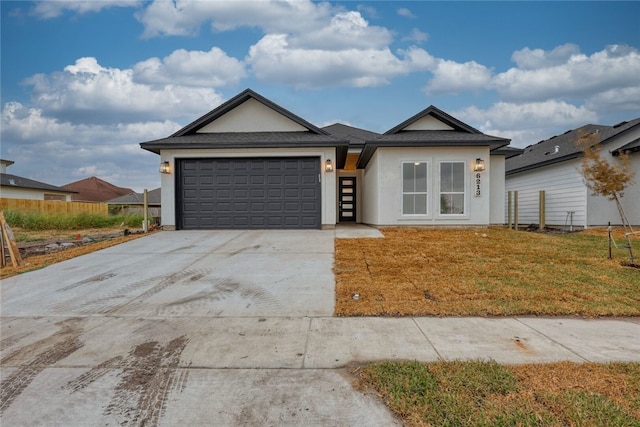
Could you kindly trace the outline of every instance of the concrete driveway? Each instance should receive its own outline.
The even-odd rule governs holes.
[[[312,318],[333,315],[335,282],[332,274],[335,231],[231,231],[197,232],[180,231],[160,233],[4,280],[1,287],[0,424],[8,426],[219,425],[394,425],[398,422],[376,398],[354,391],[346,369],[317,369],[318,361],[305,363]]]

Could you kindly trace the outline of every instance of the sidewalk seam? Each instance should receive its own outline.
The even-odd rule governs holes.
[[[515,320],[524,326],[528,328],[556,344],[563,348],[567,350],[581,359],[587,362],[591,362],[592,361],[585,357],[558,341],[548,336],[530,325],[527,324],[516,317]]]
[[[422,329],[417,322],[415,317],[411,317],[412,320],[418,329],[435,352],[437,355],[439,360],[443,361],[445,360],[431,341],[427,336],[425,332]]]

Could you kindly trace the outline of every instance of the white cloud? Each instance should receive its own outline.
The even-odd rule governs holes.
[[[332,12],[336,10],[327,3],[316,3],[306,0],[292,0],[278,1],[274,0],[252,1],[202,1],[180,0],[172,1],[156,0],[136,15],[138,20],[145,26],[144,37],[153,37],[161,35],[194,35],[204,23],[210,22],[213,29],[217,31],[227,31],[240,27],[255,27],[263,29],[266,33],[285,33],[311,31],[319,29],[330,19]]]
[[[579,47],[574,44],[565,44],[560,46],[559,46],[550,51],[545,51],[541,49],[533,49],[525,48],[515,52],[512,55],[512,59],[517,65],[519,69],[526,70],[532,70],[565,64],[573,55],[579,54]]]
[[[549,100],[542,102],[519,104],[499,102],[486,109],[482,109],[475,106],[471,106],[452,113],[456,117],[465,122],[473,125],[485,133],[512,139],[511,145],[518,147],[523,147],[537,141],[551,137],[550,129],[558,133],[581,126],[585,124],[598,122],[598,115],[585,107],[578,107],[563,101]]]
[[[640,87],[640,54],[636,49],[625,46],[614,45],[588,56],[583,54],[575,53],[573,48],[567,48],[565,44],[560,50],[563,54],[553,55],[554,50],[550,54],[530,55],[518,54],[518,63],[527,68],[512,68],[495,76],[493,85],[503,100],[515,102],[524,102],[571,97],[589,97],[599,93],[617,89],[630,89]],[[564,58],[564,62],[559,63],[559,58]],[[567,57],[568,51],[572,53]]]
[[[425,92],[432,94],[449,93],[459,93],[465,91],[473,91],[485,89],[490,84],[492,75],[491,70],[480,64],[474,61],[459,63],[452,61],[440,59],[436,61],[435,66],[431,70],[434,75],[425,88]]]
[[[397,10],[397,14],[404,17],[411,18],[416,18],[416,17],[409,9],[405,8],[400,8]]]
[[[355,11],[339,13],[332,17],[328,24],[314,31],[306,31],[298,33],[290,37],[290,45],[296,47],[310,49],[323,49],[344,50],[350,48],[364,49],[375,48],[381,48],[389,45],[392,40],[392,35],[387,29],[380,27],[370,26],[360,13]]]
[[[32,101],[35,107],[42,110],[46,115],[58,118],[64,121],[81,121],[90,123],[119,122],[134,122],[148,120],[158,117],[175,119],[182,118],[192,118],[222,103],[222,97],[211,88],[191,87],[169,84],[158,86],[152,86],[135,82],[133,69],[104,68],[93,57],[79,58],[75,64],[65,67],[64,72],[55,72],[50,75],[38,74],[24,81],[33,86]]]
[[[79,14],[83,14],[93,12],[98,12],[104,9],[115,7],[139,7],[141,3],[137,0],[109,0],[89,1],[85,0],[81,1],[40,1],[32,8],[31,13],[41,19],[49,19],[57,17],[61,15],[66,11],[74,12]]]
[[[182,49],[176,50],[161,60],[154,57],[137,63],[133,68],[133,82],[155,85],[176,85],[187,86],[220,87],[237,84],[240,79],[246,77],[246,71],[243,63],[235,58],[227,56],[225,52],[214,46],[209,52],[198,51],[189,51]]]
[[[416,28],[413,28],[410,34],[402,38],[403,41],[412,41],[417,43],[421,43],[425,42],[428,38],[429,36],[428,34],[423,32]]]
[[[1,135],[3,142],[3,155],[16,162],[7,172],[56,185],[61,185],[71,182],[73,178],[80,179],[95,175],[114,184],[140,190],[144,188],[155,188],[160,185],[157,173],[158,156],[140,149],[139,142],[166,137],[181,127],[178,123],[169,121],[95,125],[87,124],[74,124],[45,116],[42,110],[28,107],[16,102],[9,102],[3,107],[1,115]],[[40,166],[47,165],[46,171]]]
[[[430,57],[425,51],[415,48],[399,52],[401,57],[395,56],[388,48],[378,49],[347,49],[336,51],[317,49],[302,49],[289,46],[288,35],[267,35],[250,48],[247,61],[258,79],[271,83],[288,84],[299,87],[349,86],[362,87],[372,87],[387,84],[390,78],[423,68]]]

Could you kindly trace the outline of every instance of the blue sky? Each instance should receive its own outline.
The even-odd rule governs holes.
[[[2,0],[1,6],[1,158],[16,161],[6,172],[60,186],[92,175],[137,191],[159,187],[158,156],[138,148],[140,142],[165,137],[248,87],[318,126],[339,122],[382,133],[432,104],[486,133],[511,139],[514,146],[523,147],[588,123],[611,124],[640,117],[640,2],[489,2],[361,1],[338,2],[280,1],[75,1],[15,2]]]

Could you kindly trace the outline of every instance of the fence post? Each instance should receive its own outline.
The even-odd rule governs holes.
[[[144,209],[143,216],[144,220],[143,225],[143,230],[146,234],[148,231],[148,193],[147,189],[144,189],[143,198],[143,211]]]
[[[518,191],[514,191],[514,230],[518,231]]]
[[[546,207],[545,192],[546,191],[543,190],[539,191],[539,230],[542,231],[545,229],[546,221],[545,215]]]
[[[512,227],[512,191],[508,191],[508,205],[507,207],[508,211],[507,215],[508,219],[508,229],[511,229]]]

